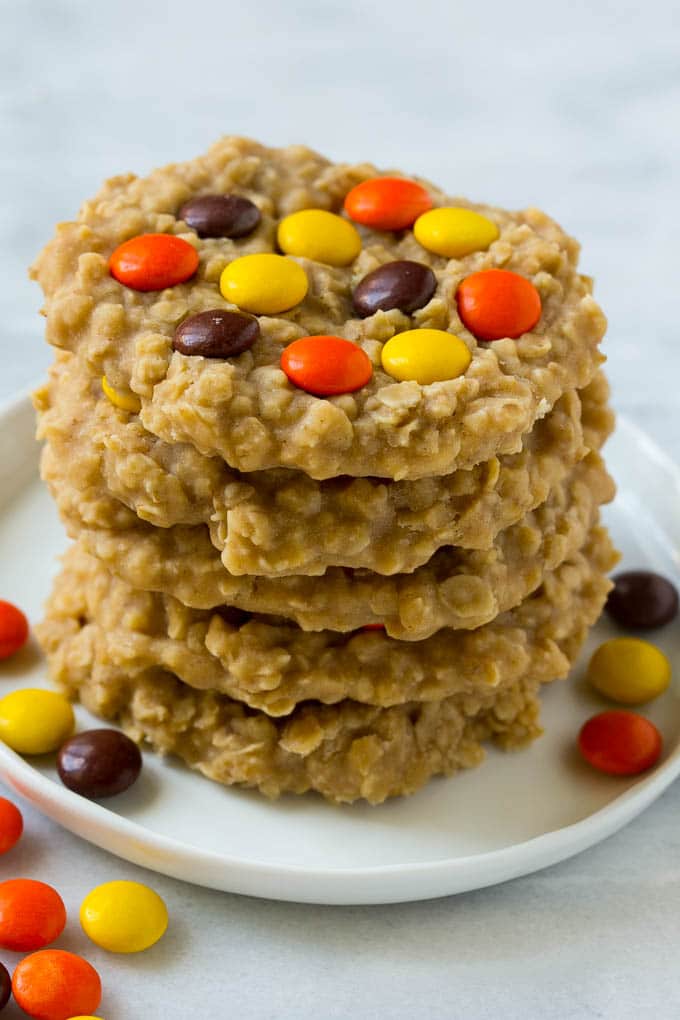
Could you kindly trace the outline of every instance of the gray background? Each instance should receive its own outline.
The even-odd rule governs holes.
[[[51,356],[42,339],[38,288],[26,280],[26,267],[60,219],[68,219],[108,174],[130,170],[143,174],[154,166],[198,153],[222,133],[244,133],[275,144],[307,142],[335,159],[372,161],[432,177],[453,192],[511,207],[535,204],[550,212],[583,243],[583,268],[597,278],[596,294],[611,319],[606,349],[616,405],[649,431],[670,454],[678,457],[680,348],[678,287],[680,42],[674,3],[511,2],[310,2],[175,3],[0,2],[2,37],[0,41],[0,223],[4,244],[0,290],[2,312],[0,401],[40,378]],[[211,893],[154,877],[151,883],[168,899],[173,923],[168,937],[144,958],[99,958],[107,990],[101,1013],[108,1020],[196,1016],[280,1017],[487,1018],[676,1017],[680,1008],[677,954],[680,931],[680,790],[677,786],[619,836],[563,865],[505,886],[448,900],[401,907],[342,909],[272,904]],[[0,877],[31,873],[55,883],[75,909],[84,888],[108,879],[135,875],[135,869],[85,845],[27,810],[29,836],[11,857],[0,861]],[[87,949],[74,930],[68,945]]]

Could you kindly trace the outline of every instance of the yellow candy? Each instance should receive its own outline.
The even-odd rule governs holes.
[[[135,394],[128,392],[119,391],[112,387],[105,375],[101,379],[102,390],[111,402],[120,409],[135,413],[141,409],[141,402]]]
[[[304,299],[308,288],[307,276],[302,267],[291,259],[280,255],[266,253],[247,255],[236,259],[223,270],[220,280],[220,290],[225,299],[237,305],[240,309],[256,314],[275,315],[294,307]]]
[[[57,750],[72,734],[75,724],[73,709],[67,699],[54,691],[38,689],[24,689],[12,692],[0,700],[0,739],[18,753],[28,755],[45,754]]]
[[[418,242],[429,251],[447,258],[460,258],[477,251],[486,250],[499,236],[499,230],[491,220],[469,209],[453,207],[434,208],[421,215],[414,224],[414,233]]]
[[[587,677],[592,686],[602,694],[622,704],[637,705],[654,699],[667,689],[671,678],[671,666],[667,657],[654,645],[641,639],[624,637],[607,640],[595,651],[588,666]]]
[[[386,343],[382,351],[382,365],[386,372],[400,381],[413,380],[423,385],[455,378],[466,372],[471,360],[471,355],[464,341],[458,337],[445,331],[434,329],[416,329],[397,334]]]
[[[361,249],[361,239],[357,230],[350,222],[335,214],[319,209],[309,209],[294,213],[284,218],[279,225],[277,236],[279,247],[287,254],[310,259],[334,266],[347,266],[357,257]]]
[[[164,934],[168,925],[168,914],[165,904],[157,893],[145,885],[132,881],[111,881],[95,888],[85,898],[80,909],[80,920],[83,930],[94,943],[110,952],[121,953],[135,953],[145,950],[155,944]]]

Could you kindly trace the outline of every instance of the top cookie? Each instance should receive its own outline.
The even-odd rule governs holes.
[[[383,175],[370,165],[334,165],[304,147],[269,149],[244,139],[225,138],[196,160],[158,170],[143,180],[130,176],[112,178],[72,223],[62,224],[31,270],[46,294],[47,336],[51,343],[73,351],[105,379],[106,395],[164,441],[190,443],[204,455],[221,457],[240,472],[290,466],[318,479],[343,475],[408,479],[444,474],[520,448],[521,439],[567,390],[586,385],[603,359],[597,349],[605,328],[604,316],[591,296],[591,282],[576,271],[578,245],[537,209],[516,213],[448,198],[433,185]]]

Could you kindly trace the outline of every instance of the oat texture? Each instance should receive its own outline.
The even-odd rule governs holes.
[[[514,611],[471,633],[442,632],[418,646],[397,642],[375,632],[346,639],[326,632],[317,636],[255,618],[239,627],[217,614],[193,613],[171,599],[132,591],[74,546],[56,583],[39,636],[47,654],[53,679],[97,714],[120,721],[131,735],[179,758],[221,783],[255,786],[268,796],[314,789],[335,802],[363,798],[374,803],[394,795],[413,792],[431,776],[477,764],[482,758],[481,740],[492,738],[511,748],[539,735],[537,692],[540,684],[565,675],[588,629],[600,612],[611,583],[602,574],[617,560],[604,530],[594,529],[584,549],[545,580],[541,590]]]
[[[598,349],[606,322],[591,293],[591,281],[577,271],[578,245],[545,215],[532,208],[516,214],[447,197],[438,188],[428,185],[436,205],[453,204],[473,207],[493,219],[501,234],[487,251],[448,261],[420,247],[410,230],[395,234],[362,229],[363,250],[349,268],[335,268],[300,258],[310,280],[309,294],[299,306],[277,317],[259,317],[262,335],[251,350],[228,360],[188,357],[172,350],[173,330],[190,313],[231,306],[219,295],[218,280],[223,267],[242,254],[275,251],[275,229],[281,216],[310,206],[338,211],[351,186],[378,173],[372,165],[334,165],[305,147],[268,149],[245,139],[225,138],[196,160],[163,168],[142,179],[128,175],[110,179],[94,199],[84,204],[75,222],[62,224],[32,268],[44,291],[48,340],[56,346],[74,352],[93,375],[106,374],[114,388],[131,390],[141,398],[140,420],[145,429],[170,444],[187,444],[244,472],[283,467],[300,470],[317,480],[344,474],[406,480],[449,473],[521,449],[522,438],[569,390],[586,387],[602,359]],[[542,298],[543,315],[534,330],[516,339],[479,344],[458,319],[455,291],[462,278],[477,270],[499,267],[516,271],[533,282]],[[279,366],[281,351],[291,341],[305,334],[339,334],[361,345],[374,365],[373,379],[357,392],[329,398],[317,398],[293,386]],[[108,258],[121,242],[146,231],[176,234],[196,247],[201,261],[192,280],[162,292],[135,292],[109,275]],[[381,348],[394,334],[416,327],[435,327],[460,335],[472,353],[472,364],[462,377],[429,385],[396,381],[380,367]],[[430,303],[409,317],[398,311],[378,312],[362,321],[352,316],[351,292],[360,279],[383,262],[410,257],[431,266],[439,282]],[[201,239],[176,215],[183,202],[200,194],[232,191],[247,196],[264,214],[256,232],[243,240]]]
[[[122,503],[141,519],[157,527],[207,524],[228,573],[261,575],[320,574],[330,565],[369,569],[381,574],[412,571],[445,545],[477,549],[490,548],[497,534],[546,500],[551,490],[565,479],[589,449],[599,449],[613,427],[606,380],[600,371],[583,391],[564,393],[553,410],[524,438],[522,450],[446,476],[399,482],[370,478],[342,478],[317,481],[297,471],[282,469],[242,474],[228,468],[220,458],[202,456],[190,444],[166,444],[144,429],[138,417],[115,408],[102,392],[100,382],[81,371],[72,354],[59,355],[48,382],[34,397],[40,413],[39,436],[50,444],[43,463],[43,474],[58,500],[71,506],[79,519],[94,527],[130,527],[137,522],[117,504]]]

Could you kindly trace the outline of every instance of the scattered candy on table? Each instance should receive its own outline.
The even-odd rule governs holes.
[[[465,326],[478,340],[491,341],[507,338],[515,339],[532,329],[538,322],[542,309],[540,295],[532,283],[518,274],[506,270],[490,269],[475,273],[465,278],[459,286],[456,295],[459,314]]]
[[[8,1002],[11,994],[11,978],[5,966],[0,963],[0,1010],[4,1009]]]
[[[381,357],[384,370],[399,381],[414,380],[422,385],[453,379],[463,374],[471,363],[471,354],[465,342],[458,337],[445,331],[434,329],[416,329],[400,333],[391,338],[383,348]]]
[[[183,220],[202,238],[241,238],[250,234],[255,230],[261,221],[261,213],[257,206],[247,198],[235,195],[206,195],[196,197],[186,202],[179,211],[178,218]]]
[[[292,256],[303,257],[333,266],[347,266],[355,259],[361,250],[361,238],[355,227],[349,222],[336,214],[320,209],[307,209],[287,215],[279,224],[277,234],[278,245],[283,252]]]
[[[308,286],[307,275],[300,265],[288,257],[271,253],[245,255],[236,259],[226,266],[220,277],[220,290],[224,298],[246,311],[266,315],[275,315],[290,309],[301,302],[307,294]]]
[[[250,348],[260,336],[260,328],[258,320],[251,315],[219,309],[212,309],[190,316],[182,321],[174,333],[173,349],[187,356],[201,356],[211,358],[225,358],[237,356]]]
[[[320,335],[304,337],[292,342],[281,354],[281,367],[292,383],[303,390],[318,396],[327,396],[353,392],[365,385],[370,379],[373,371],[371,361],[363,350],[354,343],[341,337]]]
[[[578,740],[579,748],[586,761],[600,771],[613,775],[634,775],[644,772],[656,764],[662,752],[662,736],[652,722],[637,714],[626,710],[614,710],[601,713],[588,720],[581,729]]]
[[[23,819],[20,811],[13,803],[4,797],[0,797],[0,854],[4,854],[17,844],[23,833]]]
[[[92,890],[84,900],[80,910],[80,919],[83,929],[90,939],[99,946],[111,952],[120,953],[135,953],[148,949],[162,937],[168,927],[168,916],[165,904],[157,893],[143,884],[131,881],[113,881],[101,885]]]
[[[63,901],[55,889],[45,883],[31,879],[12,879],[0,883],[0,947],[17,952],[31,951],[43,948],[59,937],[66,924],[66,911]]]
[[[123,733],[112,729],[96,729],[80,733],[72,737],[60,748],[57,759],[58,774],[66,787],[83,796],[93,799],[107,798],[124,792],[138,779],[142,766],[142,755],[137,745]]]
[[[110,257],[109,265],[112,276],[122,284],[132,289],[140,291],[156,291],[168,288],[184,282],[194,275],[198,267],[199,259],[196,249],[182,238],[169,234],[143,234],[132,238],[117,247]]]
[[[651,643],[636,638],[622,637],[606,641],[597,648],[590,660],[587,672],[588,679],[592,686],[602,694],[620,703],[634,705],[645,703],[659,696],[668,688],[671,678],[671,664],[663,652]]]
[[[409,260],[398,260],[384,264],[365,276],[356,287],[353,293],[354,310],[362,317],[367,317],[380,310],[398,309],[407,314],[412,312],[426,305],[434,294],[437,282],[433,271],[427,266],[421,263]]]
[[[138,413],[141,408],[141,401],[137,395],[129,391],[126,392],[115,389],[109,382],[105,374],[101,381],[102,390],[111,403],[120,409],[133,413]]]
[[[0,599],[0,660],[6,659],[17,652],[26,644],[29,634],[29,628],[27,619],[24,613],[12,603]]]
[[[416,240],[428,251],[447,258],[461,258],[474,252],[485,250],[500,236],[496,224],[486,217],[469,209],[453,207],[440,207],[426,212],[417,219],[413,227]]]
[[[410,227],[418,217],[432,207],[432,200],[425,188],[411,180],[391,177],[379,177],[364,181],[352,188],[346,196],[344,204],[345,211],[354,221],[377,230],[394,231]]]
[[[631,629],[651,629],[663,626],[670,622],[678,615],[679,601],[677,588],[666,578],[654,572],[646,570],[635,570],[619,573],[613,577],[614,587],[609,595],[606,607],[608,614],[620,624]]]
[[[28,1015],[36,1020],[68,1020],[78,1015],[91,1015],[99,1006],[101,999],[101,982],[96,970],[84,959],[74,954],[61,950],[42,950],[27,957],[18,964],[12,977],[12,990],[17,1003]]]
[[[28,688],[10,693],[0,700],[0,739],[20,755],[39,755],[56,751],[71,734],[75,725],[75,718],[71,704],[62,694],[48,690]]]

